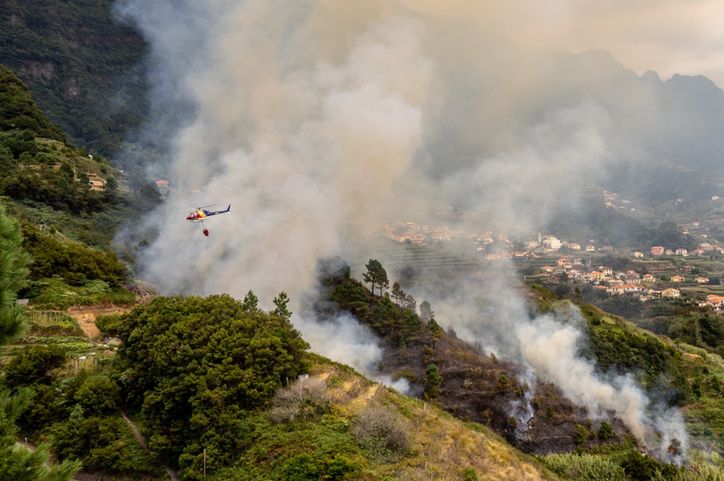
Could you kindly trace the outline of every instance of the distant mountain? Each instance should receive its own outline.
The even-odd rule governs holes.
[[[619,63],[607,51],[589,51],[578,54],[563,55],[559,57],[559,68],[569,73],[562,88],[570,103],[590,99],[603,106],[612,117],[612,127],[621,137],[635,146],[643,147],[653,160],[667,161],[685,168],[708,174],[724,175],[724,91],[705,76],[686,76],[677,74],[664,82],[653,70],[639,76]]]
[[[0,63],[7,65],[16,71],[22,80],[28,84],[40,106],[69,136],[74,143],[107,155],[115,150],[120,143],[140,122],[146,112],[144,67],[142,61],[146,46],[143,40],[133,28],[119,24],[112,14],[113,0],[86,1],[82,0],[71,0],[60,2],[49,0],[0,0]]]

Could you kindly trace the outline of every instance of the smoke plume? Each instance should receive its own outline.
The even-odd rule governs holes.
[[[615,164],[648,158],[646,137],[660,126],[646,116],[658,108],[658,95],[643,81],[602,52],[574,55],[564,51],[560,35],[542,35],[534,48],[516,19],[526,2],[514,2],[514,8],[471,8],[469,16],[460,15],[472,2],[464,0],[445,2],[376,0],[368,2],[256,0],[158,1],[124,0],[117,5],[119,14],[135,22],[150,42],[154,107],[159,120],[173,123],[166,163],[151,168],[171,178],[169,198],[143,229],[158,229],[159,235],[142,256],[143,275],[168,293],[230,293],[240,297],[251,288],[267,303],[282,289],[295,299],[315,289],[315,265],[320,258],[345,252],[343,240],[376,229],[381,222],[409,217],[422,222],[459,205],[467,214],[464,222],[476,228],[528,232],[539,227],[584,184],[602,176]],[[602,379],[577,352],[583,336],[578,325],[547,316],[531,320],[507,268],[484,275],[503,278],[486,304],[469,303],[469,283],[435,306],[440,318],[469,340],[483,343],[491,352],[522,363],[540,378],[553,381],[573,400],[597,417],[613,411],[643,443],[652,446],[655,430],[682,439],[681,419],[652,417],[649,400],[629,378]],[[345,315],[326,325],[297,314],[295,322],[316,351],[372,374],[381,351],[370,332]],[[205,239],[199,227],[183,220],[187,210],[211,203],[232,204],[232,213],[205,222],[212,235]],[[545,20],[550,33],[561,19],[555,14]]]

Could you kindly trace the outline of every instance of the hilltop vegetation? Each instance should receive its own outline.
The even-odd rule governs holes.
[[[76,215],[100,211],[117,201],[116,192],[118,186],[117,173],[105,159],[89,157],[79,150],[65,143],[62,131],[50,122],[35,104],[27,89],[9,68],[0,66],[0,103],[3,107],[0,112],[0,164],[3,168],[0,175],[0,193],[17,201],[44,204],[56,210],[67,211]],[[90,177],[97,178],[102,189],[96,190],[90,188]]]
[[[33,441],[47,439],[57,457],[83,461],[83,472],[110,475],[159,477],[161,462],[179,468],[182,480],[359,480],[486,479],[555,480],[537,462],[518,453],[483,427],[464,423],[430,405],[403,396],[359,376],[350,369],[305,352],[307,346],[288,322],[285,296],[278,296],[274,312],[259,311],[252,293],[242,303],[224,295],[205,298],[160,298],[125,315],[104,318],[100,324],[107,334],[120,335],[125,342],[113,359],[76,368],[62,348],[36,347],[16,352],[5,366],[4,384],[8,389],[30,388],[32,399],[18,418],[23,434]],[[143,450],[118,412],[122,407],[140,427],[151,449]]]
[[[30,395],[28,391],[17,391],[13,393],[0,385],[0,479],[17,480],[63,481],[68,480],[78,468],[78,464],[71,462],[58,466],[48,466],[48,450],[46,445],[33,452],[22,446],[15,446],[18,433],[17,421],[23,409],[27,407]],[[0,206],[0,282],[0,347],[22,334],[24,330],[23,313],[15,304],[17,292],[23,285],[27,274],[26,265],[28,261],[27,255],[22,251],[20,231],[18,224],[8,218]]]
[[[119,224],[134,212],[139,204],[154,205],[157,200],[147,185],[129,186],[120,171],[112,167],[105,158],[87,155],[83,150],[65,142],[63,133],[36,105],[28,90],[13,72],[0,65],[0,197],[10,214],[20,220],[24,237],[23,245],[33,258],[30,268],[30,283],[21,294],[46,307],[64,308],[74,304],[105,302],[130,302],[134,297],[122,289],[128,277],[128,269],[109,248]]]

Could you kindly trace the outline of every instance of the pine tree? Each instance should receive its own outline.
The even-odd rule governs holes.
[[[0,345],[4,344],[21,334],[24,327],[22,316],[22,310],[15,305],[17,293],[25,284],[28,271],[27,267],[28,257],[22,248],[22,238],[18,223],[5,215],[4,209],[0,206]]]
[[[252,290],[250,289],[244,298],[242,305],[244,312],[254,312],[258,311],[258,298]]]
[[[288,310],[287,306],[290,299],[286,293],[283,290],[278,296],[274,298],[273,302],[276,307],[274,311],[274,314],[285,319],[291,319],[292,312]]]
[[[423,301],[420,305],[420,317],[424,322],[428,322],[434,318],[434,313],[429,302]]]
[[[378,260],[374,259],[370,259],[366,266],[367,271],[363,275],[364,281],[370,283],[372,293],[374,296],[375,286],[379,287],[381,296],[384,289],[389,287],[389,282],[386,271]]]
[[[396,304],[399,305],[404,301],[406,297],[406,293],[401,289],[399,282],[394,282],[392,286],[392,293],[391,295]]]
[[[442,378],[438,368],[435,363],[428,365],[426,372],[425,395],[428,399],[434,399],[438,397],[441,392]]]
[[[29,401],[30,392],[23,390],[12,396],[5,390],[0,390],[0,480],[29,481],[68,481],[80,467],[79,462],[65,462],[60,465],[48,466],[49,455],[47,446],[42,445],[33,451],[16,444],[17,429],[15,421]],[[18,224],[6,216],[4,209],[0,205],[0,346],[21,334],[24,328],[22,310],[15,305],[17,291],[24,286],[27,273],[28,255],[22,250],[22,239]]]

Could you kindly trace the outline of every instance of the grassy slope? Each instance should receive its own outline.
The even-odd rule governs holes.
[[[278,424],[269,420],[269,410],[250,413],[248,422],[256,430],[247,451],[237,464],[218,471],[210,479],[221,481],[261,480],[268,481],[289,479],[289,464],[305,456],[313,460],[324,459],[346,460],[356,466],[355,471],[338,480],[427,480],[431,479],[542,480],[560,479],[545,469],[539,461],[518,451],[489,429],[478,424],[462,422],[432,404],[405,396],[363,377],[347,366],[335,363],[315,354],[307,354],[311,376],[324,379],[332,402],[331,411],[320,418]],[[5,364],[17,353],[30,346],[58,346],[65,350],[68,357],[65,367],[55,374],[69,380],[74,376],[103,372],[114,352],[114,348],[92,343],[77,335],[77,325],[65,315],[49,316],[33,315],[29,334],[20,342],[3,348],[0,365]],[[411,443],[408,454],[395,457],[382,456],[359,445],[350,428],[361,411],[371,405],[383,406],[400,418]],[[136,442],[128,438],[123,449],[137,450]],[[462,474],[475,472],[478,478],[464,478]],[[209,459],[209,467],[215,470],[213,459]]]
[[[462,422],[433,405],[400,394],[379,384],[369,381],[349,368],[329,361],[318,356],[311,355],[312,361],[310,376],[325,379],[333,402],[332,412],[316,422],[295,422],[289,425],[270,423],[263,413],[254,421],[263,425],[262,433],[238,466],[218,472],[213,480],[285,480],[284,468],[292,460],[306,454],[311,458],[341,455],[362,466],[361,470],[347,479],[396,479],[403,480],[462,479],[464,470],[477,473],[478,479],[503,480],[540,480],[557,478],[548,472],[535,460],[517,451],[490,430],[478,424]],[[358,446],[349,431],[349,426],[360,412],[369,405],[380,405],[400,416],[411,440],[409,454],[392,459],[382,459]]]

